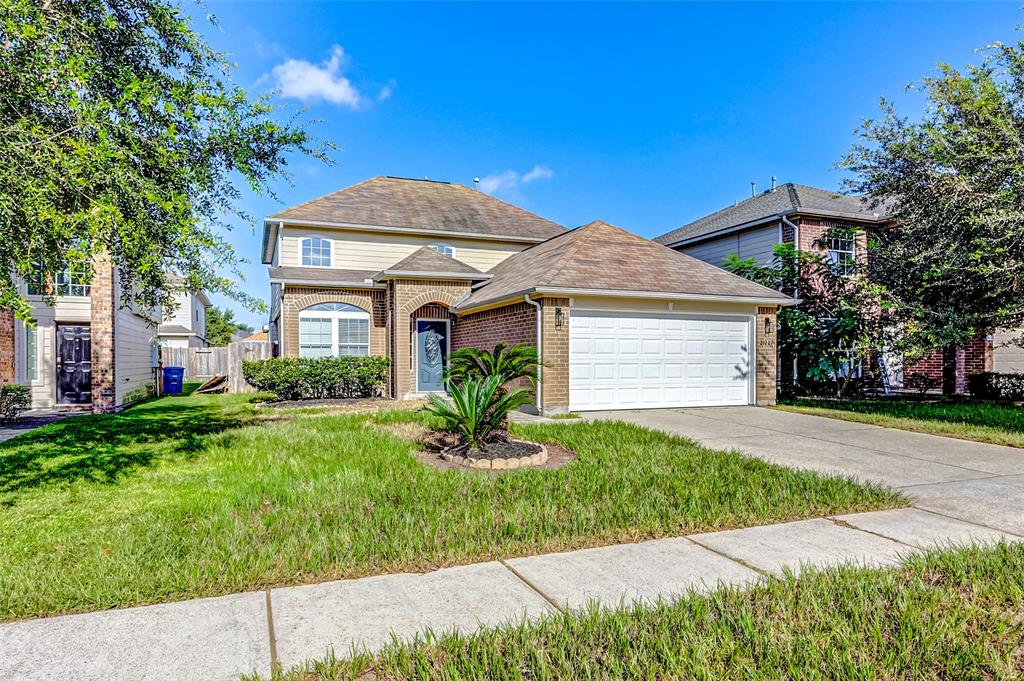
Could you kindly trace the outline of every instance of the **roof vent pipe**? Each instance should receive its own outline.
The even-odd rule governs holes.
[[[752,181],[750,182],[751,188],[751,197],[757,196],[756,195],[756,182]]]
[[[479,190],[480,178],[478,177],[474,177],[473,181],[475,189]]]
[[[776,176],[773,175],[771,178],[771,190],[773,193],[776,189],[776,184],[777,180]]]

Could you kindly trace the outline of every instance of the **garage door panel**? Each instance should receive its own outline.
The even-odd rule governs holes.
[[[570,409],[615,409],[748,404],[749,399],[748,319],[739,317],[697,318],[678,315],[614,314],[574,310],[570,317]]]

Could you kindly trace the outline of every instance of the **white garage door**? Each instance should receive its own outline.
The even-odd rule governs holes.
[[[740,317],[627,314],[573,310],[570,315],[569,410],[590,410],[742,405],[750,403],[750,336],[749,319]]]

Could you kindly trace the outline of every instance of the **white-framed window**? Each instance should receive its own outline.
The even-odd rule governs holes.
[[[91,272],[87,267],[75,268],[69,267],[54,275],[52,291],[54,296],[88,297],[90,293]],[[48,288],[40,270],[39,278],[28,283],[28,295],[45,295]]]
[[[303,266],[331,267],[331,243],[329,240],[317,237],[303,238],[301,244],[301,260]]]
[[[451,258],[455,258],[455,249],[451,245],[443,243],[435,243],[430,245],[434,250],[441,254]]]
[[[322,303],[302,310],[299,315],[299,356],[304,357],[321,357],[351,355],[364,356],[369,355],[369,313],[357,307],[341,303]]]
[[[832,237],[829,241],[828,259],[833,271],[842,276],[851,276],[854,274],[856,265],[856,241],[853,235],[848,236]]]
[[[28,380],[35,381],[39,379],[38,346],[38,326],[34,324],[30,326],[26,324],[26,342],[25,346],[26,358],[26,376]]]

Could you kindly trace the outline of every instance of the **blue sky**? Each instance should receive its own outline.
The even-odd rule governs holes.
[[[211,2],[206,7],[219,20],[215,28],[194,10],[194,26],[237,64],[234,80],[254,94],[273,91],[286,112],[316,122],[311,130],[338,145],[333,167],[299,156],[291,164],[294,187],[282,182],[273,187],[279,198],[246,197],[244,208],[259,217],[376,175],[424,176],[471,185],[474,176],[493,194],[570,227],[600,218],[650,238],[749,195],[751,179],[765,189],[771,178],[837,189],[843,176],[832,167],[850,146],[860,120],[875,115],[880,95],[894,98],[907,115],[919,111],[921,100],[903,93],[906,84],[932,72],[940,60],[957,65],[980,60],[974,50],[994,40],[1015,41],[1014,25],[1024,20],[1019,3],[794,3],[570,4]],[[230,238],[245,259],[246,289],[264,299],[268,292],[266,269],[259,262],[259,233],[240,223]],[[265,317],[228,303],[246,321],[261,327]]]

